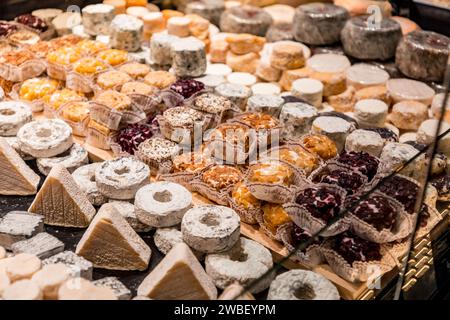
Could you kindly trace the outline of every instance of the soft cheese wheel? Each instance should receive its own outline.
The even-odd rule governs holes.
[[[334,141],[339,152],[343,150],[345,143],[346,138],[351,131],[353,127],[351,123],[343,119],[338,117],[328,116],[319,116],[312,122],[311,133],[316,134],[322,134],[327,136]]]
[[[354,96],[356,100],[357,101],[367,99],[376,99],[384,101],[386,104],[390,105],[392,101],[391,96],[388,91],[386,85],[381,85],[377,86],[372,86],[360,89],[355,92]]]
[[[386,86],[389,94],[395,102],[407,100],[413,100],[421,102],[428,106],[431,102],[435,94],[435,92],[431,87],[424,83],[419,81],[409,79],[399,78],[397,79],[391,79],[387,81]]]
[[[287,40],[289,41],[294,40],[292,33],[293,26],[292,23],[280,23],[278,24],[272,24],[269,28],[266,34],[266,41],[269,42],[283,41]]]
[[[300,102],[290,102],[292,103],[287,103],[282,106],[279,118],[284,127],[282,134],[284,138],[289,139],[299,138],[306,134],[310,131],[313,119],[317,116],[318,113],[316,108],[308,104]]]
[[[21,280],[12,284],[5,289],[3,295],[3,299],[8,300],[42,300],[42,293],[38,285],[34,281],[28,280]]]
[[[256,77],[249,73],[243,72],[233,72],[227,76],[227,81],[232,84],[244,85],[245,86],[250,86],[254,85],[257,81]]]
[[[97,185],[95,181],[95,172],[97,168],[102,164],[98,162],[82,166],[75,170],[72,174],[72,176],[80,189],[86,194],[87,198],[93,205],[98,206],[102,205],[107,201],[107,197],[102,194],[98,189]]]
[[[203,75],[206,70],[207,63],[206,58],[205,46],[203,42],[197,39],[192,37],[181,39],[173,43],[171,47],[172,61],[172,67],[174,72],[176,76],[181,77],[197,77]]]
[[[246,5],[238,6],[227,9],[221,16],[220,21],[220,28],[223,32],[238,33],[247,33],[260,36],[264,36],[272,22],[271,16],[263,10],[257,7]]]
[[[212,64],[208,64],[205,73],[206,75],[210,75],[225,76],[230,75],[228,74],[232,73],[232,69],[228,66],[226,64],[218,63],[210,63]]]
[[[168,34],[174,35],[180,37],[188,37],[190,34],[189,29],[190,19],[186,17],[173,17],[167,20],[167,28]]]
[[[272,67],[282,70],[293,69],[297,69],[304,66],[305,62],[303,47],[302,45],[292,41],[280,41],[273,44],[272,50],[270,58],[270,63]]]
[[[373,14],[373,10],[376,10],[377,14],[379,11],[383,17],[387,17],[391,16],[392,6],[389,1],[381,0],[333,0],[334,4],[340,6],[344,8],[349,12],[351,16],[358,16],[362,15]]]
[[[340,94],[346,91],[346,78],[344,72],[337,73],[321,72],[312,72],[309,77],[316,80],[321,81],[324,87],[323,90],[323,96],[328,97]]]
[[[124,14],[119,15],[115,16],[111,23],[110,32],[110,42],[112,47],[116,49],[131,51],[131,52],[138,51],[141,47],[141,39],[143,31],[143,21],[133,16]]]
[[[114,7],[114,13],[117,15],[126,13],[126,9],[127,1],[125,0],[103,0],[103,3],[106,4],[110,5]]]
[[[448,60],[450,49],[450,38],[440,34],[430,31],[414,31],[406,35],[400,42],[396,51],[396,65],[402,73],[409,77],[424,81],[440,81],[444,78],[445,68]]]
[[[33,275],[32,279],[39,287],[42,290],[44,299],[56,300],[58,297],[58,291],[60,286],[69,278],[71,274],[71,270],[65,264],[59,263],[61,264],[50,264],[43,266],[43,268]]]
[[[196,14],[206,19],[215,25],[219,25],[221,15],[224,11],[226,5],[229,1],[224,2],[223,0],[207,0],[205,1],[191,1],[187,5],[185,10],[186,14]]]
[[[331,105],[334,110],[338,112],[352,112],[353,110],[354,105],[356,101],[355,94],[356,92],[354,88],[355,87],[349,86],[345,91],[337,95],[328,96],[327,98],[327,102]]]
[[[226,63],[233,71],[240,72],[255,73],[259,62],[259,54],[252,52],[245,54],[241,55],[237,55],[229,51],[226,56]]]
[[[389,121],[399,129],[408,130],[417,130],[422,122],[428,118],[428,108],[425,104],[415,101],[410,100],[407,100],[396,103],[392,108],[392,110],[388,117]]]
[[[41,266],[41,260],[33,254],[23,253],[19,253],[13,257],[11,261],[7,264],[5,269],[6,273],[11,281],[12,282],[24,279],[30,279],[36,272],[40,270]]]
[[[47,119],[45,120],[38,120],[30,122],[20,128],[17,134],[21,150],[37,158],[48,157],[52,157],[61,154],[70,148],[73,143],[71,127],[61,120],[57,119]]]
[[[438,124],[440,120],[434,119],[429,119],[422,122],[417,131],[417,143],[428,144],[432,143],[435,138]],[[439,139],[438,146],[438,151],[442,152],[448,156],[450,156],[450,133],[449,133]],[[441,135],[445,132],[450,129],[450,124],[446,123],[447,122],[442,122],[440,128],[439,135]]]
[[[354,107],[354,116],[358,123],[362,127],[383,127],[385,123],[388,111],[388,107],[387,104],[380,100],[372,99],[365,99],[357,102]]]
[[[220,85],[215,88],[215,92],[219,95],[229,99],[234,105],[242,110],[245,110],[247,101],[251,94],[251,89],[243,85],[235,84],[225,83]]]
[[[345,144],[345,150],[349,152],[353,151],[356,152],[366,152],[376,157],[379,157],[383,148],[384,144],[384,140],[377,132],[360,129],[356,129],[347,136]]]
[[[266,6],[262,9],[264,10],[272,17],[273,23],[274,25],[286,23],[292,23],[294,18],[295,13],[295,9],[291,6],[283,4],[275,4],[267,6]]]
[[[115,14],[115,10],[113,6],[105,4],[95,4],[86,6],[82,10],[82,21],[85,32],[90,35],[107,35],[109,32],[109,28]]]
[[[153,35],[150,41],[150,50],[151,60],[155,63],[159,65],[171,65],[172,61],[171,52],[171,48],[172,44],[176,42],[179,38],[175,36],[167,34],[162,33],[158,33]]]
[[[57,16],[63,12],[61,9],[53,8],[43,8],[45,9],[40,9],[32,11],[31,14],[43,20],[49,25],[51,25],[52,20]]]
[[[257,83],[251,86],[252,94],[254,95],[258,94],[273,95],[278,95],[281,93],[281,89],[279,85],[276,83],[268,83],[260,82],[262,83]]]
[[[47,158],[38,158],[36,162],[39,170],[43,175],[48,175],[52,168],[56,165],[61,164],[71,173],[81,166],[87,164],[89,161],[88,156],[88,152],[79,144],[75,143],[67,152],[62,154],[55,157]]]
[[[135,210],[137,218],[144,224],[155,227],[168,227],[176,225],[180,223],[186,211],[192,207],[192,195],[187,189],[180,185],[175,183],[161,181],[163,182],[156,182],[143,187],[137,191],[135,199]]]
[[[72,28],[76,26],[81,24],[82,20],[81,14],[78,12],[64,12],[60,14],[59,14],[52,20],[52,24],[56,30],[59,37],[60,36],[66,35],[72,33]]]
[[[126,14],[129,15],[142,19],[142,17],[148,13],[149,13],[149,11],[146,7],[140,6],[129,6],[126,10]]]
[[[353,86],[356,90],[372,86],[384,85],[389,78],[389,74],[382,69],[376,66],[369,64],[363,63],[359,63],[353,65],[346,70],[346,78],[347,86]]]
[[[160,32],[164,30],[166,24],[162,13],[160,12],[150,12],[146,14],[142,17],[142,18],[144,25],[144,31],[147,32],[153,33]]]
[[[330,53],[323,53],[319,54],[314,55],[306,61],[306,66],[314,71],[328,73],[338,73],[345,72],[351,65],[350,61],[346,56],[338,54]]]
[[[287,70],[283,71],[280,79],[279,80],[280,85],[283,89],[288,91],[292,90],[292,84],[295,80],[303,78],[309,78],[314,72],[314,71],[307,67],[291,70]]]
[[[315,107],[320,108],[322,104],[322,97],[324,86],[320,81],[313,79],[307,78],[303,78],[305,79],[301,79],[295,80],[292,84],[292,88],[291,90],[293,95],[306,101]]]
[[[394,57],[397,46],[402,36],[400,25],[395,21],[389,18],[383,19],[374,27],[367,20],[367,16],[357,16],[359,17],[354,17],[347,21],[341,33],[341,40],[345,53],[355,58],[363,60],[387,60]]]
[[[440,93],[435,95],[432,101],[430,109],[431,109],[432,114],[435,118],[439,119],[440,115],[441,115],[443,103],[444,103],[445,93]],[[447,110],[450,110],[450,97],[447,101],[446,105],[444,108],[444,120],[450,123],[450,112]]]
[[[20,128],[25,124],[32,120],[32,114],[30,106],[25,103],[20,102],[16,101],[4,101],[0,103],[0,136],[15,136]]]
[[[340,33],[349,16],[348,12],[343,8],[332,4],[316,2],[302,5],[296,8],[293,26],[293,32],[295,40],[312,45],[326,45],[338,42],[340,38]]]

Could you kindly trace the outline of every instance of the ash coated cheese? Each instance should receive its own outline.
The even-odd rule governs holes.
[[[292,83],[292,87],[291,91],[293,95],[306,101],[315,107],[320,108],[322,104],[322,99],[323,91],[324,87],[322,83],[318,80],[306,78],[296,80]]]
[[[112,290],[116,296],[118,300],[130,300],[131,298],[131,291],[116,277],[106,277],[93,281],[92,284],[99,287],[104,287],[108,288]]]
[[[377,132],[360,129],[356,129],[347,136],[345,144],[345,150],[348,152],[354,151],[355,152],[366,152],[376,157],[379,157],[383,148],[384,144],[384,140]]]
[[[0,180],[0,195],[30,195],[36,193],[40,178],[24,161],[20,156],[9,144],[4,138],[0,137],[0,169],[2,173],[2,177]]]
[[[306,61],[306,66],[314,71],[318,72],[331,73],[338,73],[345,72],[351,65],[350,61],[346,56],[338,54],[330,53],[322,53],[320,54],[316,54],[314,55]]]
[[[143,223],[155,227],[168,227],[176,225],[180,223],[186,211],[188,211],[192,206],[192,194],[185,188],[177,183],[161,181],[142,187],[136,194],[134,206],[137,218]]]
[[[239,234],[240,218],[234,210],[223,206],[209,205],[205,205],[189,209],[182,218],[181,229],[183,236],[183,240],[191,247],[201,252],[210,253],[224,251],[230,249],[239,239]]]
[[[25,253],[32,254],[36,256],[41,259],[45,259],[63,251],[64,249],[64,243],[53,236],[45,232],[41,232],[29,239],[23,240],[15,243],[10,247],[14,254]]]
[[[387,18],[383,19],[379,22],[375,22],[377,26],[372,26],[370,21],[368,21],[367,16],[358,16],[352,18],[347,21],[341,33],[341,40],[345,53],[355,58],[363,60],[387,60],[394,57],[397,46],[402,36],[401,26],[394,20]]]
[[[279,118],[284,127],[282,134],[285,139],[292,138],[299,138],[306,134],[310,131],[313,119],[317,116],[318,113],[316,108],[308,104],[300,102],[293,102],[291,103],[287,103],[282,106]]]
[[[219,95],[229,99],[235,106],[240,108],[241,110],[245,110],[247,101],[251,95],[251,91],[248,87],[241,85],[235,84],[225,83],[220,85],[215,88],[215,92]]]
[[[82,21],[84,30],[87,34],[95,36],[98,35],[107,35],[109,32],[109,28],[115,14],[115,10],[113,6],[105,4],[95,4],[86,6],[82,10]]]
[[[205,73],[207,64],[206,57],[205,46],[203,42],[193,37],[189,37],[187,38],[181,39],[171,44],[172,67],[174,72],[176,76],[181,77],[197,77],[202,75]]]
[[[437,127],[438,127],[439,120],[435,119],[428,119],[421,123],[417,131],[417,142],[428,145],[432,143],[436,136]],[[439,139],[438,146],[438,151],[442,152],[449,157],[450,153],[450,133],[449,133]],[[438,135],[440,136],[445,132],[450,129],[450,125],[446,122],[442,122],[440,128]]]
[[[166,254],[175,246],[179,243],[184,243],[181,231],[174,227],[169,228],[158,228],[155,232],[154,237],[154,241],[155,245],[161,253]],[[203,260],[204,257],[204,253],[199,252],[195,250],[191,250],[194,254],[199,260]]]
[[[72,176],[74,180],[80,189],[85,194],[87,198],[93,205],[97,206],[101,205],[107,201],[107,197],[102,194],[98,189],[95,179],[95,172],[97,168],[102,164],[100,163],[92,163],[80,167],[73,172]]]
[[[111,23],[110,30],[110,43],[113,48],[118,49],[134,52],[134,51],[138,51],[141,47],[141,39],[143,31],[143,24],[142,20],[132,16],[124,14],[120,14],[115,16]]]
[[[151,59],[155,64],[162,65],[170,65],[172,62],[171,52],[171,48],[172,44],[178,41],[180,39],[178,37],[171,35],[162,33],[158,33],[153,35],[150,41],[150,55]]]
[[[278,117],[281,107],[284,103],[284,99],[278,96],[262,94],[257,94],[252,96],[248,99],[247,106],[247,110],[245,111],[252,112],[260,112],[269,114],[275,117]]]
[[[431,87],[424,83],[419,81],[409,79],[401,78],[391,79],[387,81],[386,85],[388,93],[392,98],[396,102],[407,100],[414,100],[423,103],[428,106],[431,102],[435,94],[435,91]]]
[[[10,250],[12,245],[17,242],[25,240],[30,238],[44,230],[44,221],[42,216],[38,215],[33,215],[26,212],[16,211],[12,211],[3,216],[0,220],[0,246]]]
[[[311,133],[316,134],[322,134],[327,136],[334,141],[339,152],[344,148],[346,138],[354,126],[349,122],[343,119],[338,117],[328,116],[319,116],[312,122]]]
[[[256,77],[249,73],[245,72],[233,72],[227,76],[227,81],[232,84],[242,85],[247,86],[251,86],[257,82],[257,81]]]
[[[99,191],[108,198],[122,200],[133,199],[137,190],[148,183],[149,183],[150,171],[149,167],[144,163],[132,157],[122,157],[103,162],[95,171],[95,180]]]
[[[25,124],[32,120],[32,115],[31,108],[26,104],[21,102],[11,101],[0,102],[0,136],[15,136],[20,128]]]
[[[136,216],[134,204],[131,203],[126,201],[110,200],[109,205],[113,206],[126,220],[130,225],[136,232],[147,232],[152,230],[153,228],[152,227],[141,222],[140,222]]]
[[[223,32],[236,33],[246,33],[260,36],[264,36],[272,22],[271,16],[265,11],[257,7],[246,5],[231,7],[222,14],[220,20],[220,28]]]
[[[58,292],[59,288],[65,281],[69,279],[71,270],[63,264],[52,264],[44,265],[44,263],[42,269],[35,273],[31,279],[34,282],[38,285],[42,292],[44,299],[49,300],[56,300],[58,297]]]
[[[370,64],[362,63],[358,63],[353,65],[346,70],[346,78],[347,86],[352,86],[357,90],[368,87],[372,86],[385,85],[385,84],[389,78],[389,74],[382,69],[376,66]]]
[[[251,86],[252,94],[255,95],[259,94],[270,95],[278,95],[281,93],[281,89],[279,85],[276,83],[268,83],[260,82],[262,83],[257,83]]]
[[[20,148],[22,151],[38,158],[53,157],[63,153],[71,147],[73,143],[71,127],[62,120],[56,119],[47,119],[43,120],[36,120],[23,125],[18,131],[17,136],[19,140]]]
[[[388,117],[388,120],[399,129],[408,130],[417,130],[422,122],[428,119],[428,107],[424,104],[420,102],[410,100],[407,100],[396,103],[392,108],[392,110]]]
[[[202,266],[190,249],[185,243],[178,243],[166,256],[148,275],[139,286],[137,291],[137,295],[160,300],[164,299],[171,300],[215,300],[217,297],[217,290],[211,279],[206,273]]]
[[[354,115],[356,120],[361,127],[383,127],[385,123],[388,111],[388,107],[387,104],[380,100],[372,99],[365,99],[357,102],[354,107]]]
[[[50,158],[39,158],[36,160],[39,171],[44,175],[48,175],[51,170],[55,165],[60,164],[62,165],[71,173],[81,166],[87,164],[89,160],[88,157],[88,152],[79,144],[75,143],[69,150],[62,154],[58,156]]]
[[[96,211],[83,192],[78,187],[76,183],[68,171],[61,165],[55,165],[52,169],[28,210],[32,213],[43,215],[45,223],[51,225],[82,228],[88,226]]]
[[[340,38],[340,33],[346,22],[349,17],[349,13],[343,8],[332,4],[316,2],[302,5],[297,7],[295,13],[293,27],[293,33],[296,40],[311,45],[328,45],[338,42]]]
[[[147,245],[131,227],[122,215],[116,211],[113,206],[105,206],[98,212],[81,239],[76,248],[76,254],[77,254],[92,262],[95,267],[114,270],[145,270],[148,266],[151,254],[151,250]]]
[[[430,31],[417,30],[407,34],[400,42],[396,51],[396,65],[402,73],[411,78],[424,81],[440,81],[444,78],[445,68],[448,60],[450,49],[450,38],[440,34]]]
[[[292,32],[293,27],[292,23],[280,23],[278,24],[272,24],[269,28],[266,34],[266,41],[268,42],[272,42],[288,40],[294,40],[294,38]]]
[[[42,265],[45,267],[47,265],[61,264],[67,267],[70,271],[70,275],[73,277],[81,277],[88,280],[92,279],[93,268],[93,264],[89,261],[71,251],[64,251],[53,256],[42,261]]]
[[[172,17],[167,20],[167,28],[168,34],[173,35],[180,37],[186,37],[190,36],[189,25],[191,21],[189,18],[185,17]]]

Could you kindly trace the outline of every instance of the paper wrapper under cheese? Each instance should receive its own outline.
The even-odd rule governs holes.
[[[138,123],[146,119],[146,114],[142,111],[132,103],[131,108],[122,112],[116,110],[93,100],[89,102],[90,106],[90,115],[91,119],[104,125],[110,129],[114,130],[118,130],[121,125]]]
[[[259,225],[260,230],[271,239],[281,242],[282,242],[281,235],[282,234],[278,233],[278,228],[281,226],[277,226],[277,228],[275,231],[270,229],[267,225],[264,219],[264,213],[262,212],[261,211],[259,215],[258,213],[255,217],[256,220]]]
[[[394,241],[405,238],[411,233],[413,228],[411,219],[405,211],[402,205],[396,200],[379,192],[374,192],[371,196],[383,196],[394,208],[395,212],[397,212],[396,222],[394,227],[394,231],[383,229],[379,231],[373,226],[359,218],[355,215],[349,212],[348,217],[350,221],[352,231],[357,235],[363,239],[377,243],[385,243]]]
[[[192,185],[191,184],[192,179],[194,178],[195,174],[194,172],[182,171],[184,172],[163,173],[161,173],[156,176],[156,180],[159,181],[167,181],[177,183],[183,186],[190,191],[194,191],[194,189]]]
[[[31,78],[37,77],[41,75],[46,69],[46,63],[39,59],[32,59],[22,63],[18,66],[13,65],[8,63],[0,63],[0,77],[8,81],[17,82],[21,82]]]
[[[381,246],[382,259],[379,261],[372,261],[368,262],[354,261],[351,266],[342,256],[340,256],[337,252],[333,250],[328,242],[325,242],[320,249],[322,254],[334,272],[344,279],[351,282],[364,282],[370,279],[374,281],[373,277],[375,272],[379,272],[378,276],[381,276],[394,268],[397,264],[396,259],[391,255],[386,247]]]
[[[31,108],[32,112],[40,112],[44,110],[46,103],[42,100],[44,99],[38,99],[31,101],[21,99],[19,94],[22,83],[18,83],[14,84],[10,93],[10,97],[14,100],[20,101],[25,103],[29,105]],[[59,84],[57,89],[61,89],[61,84],[60,86]]]
[[[302,251],[297,250],[293,244],[292,236],[291,236],[293,228],[293,223],[286,223],[278,228],[277,233],[277,238],[280,238],[283,243],[290,253],[294,251],[296,252],[289,258],[294,261],[298,262],[307,266],[312,267],[322,263],[324,259],[321,253],[320,246],[317,244],[312,244]]]
[[[153,118],[163,113],[167,108],[162,102],[159,92],[154,95],[133,94],[129,94],[128,97],[130,97],[133,103],[137,108],[141,110],[146,114],[147,118]]]
[[[306,208],[301,205],[295,203],[296,195],[303,190],[313,187],[325,187],[333,189],[341,196],[342,202],[339,208],[340,214],[344,209],[344,203],[346,195],[346,191],[338,186],[322,183],[317,184],[313,184],[305,185],[297,189],[294,195],[291,199],[292,201],[284,204],[283,207],[295,224],[312,234],[315,234],[325,227],[326,223],[322,220],[313,216]],[[320,236],[327,237],[333,236],[341,233],[347,230],[350,226],[348,218],[344,216],[321,233]]]
[[[58,80],[65,81],[67,73],[71,71],[71,67],[69,66],[63,65],[48,61],[45,62],[48,76],[54,79]]]
[[[88,126],[90,119],[89,115],[84,119],[82,121],[78,122],[73,121],[62,116],[65,109],[70,107],[71,105],[79,103],[79,101],[71,101],[61,105],[56,114],[56,118],[63,120],[72,128],[72,132],[74,135],[83,137],[87,136],[87,132]]]
[[[255,225],[253,224],[258,224],[257,216],[262,216],[263,214],[261,207],[255,207],[246,209],[246,208],[236,202],[234,198],[232,197],[230,192],[227,196],[229,206],[240,216],[241,220],[245,223]]]
[[[87,128],[87,135],[86,142],[90,145],[97,148],[104,150],[109,150],[111,149],[110,145],[112,141],[111,134],[110,135],[106,135],[92,127]]]

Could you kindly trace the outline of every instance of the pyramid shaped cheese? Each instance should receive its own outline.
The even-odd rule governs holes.
[[[28,210],[29,212],[43,215],[45,224],[69,227],[87,227],[95,214],[96,210],[89,201],[86,196],[79,188],[66,168],[61,165],[56,165],[51,170],[38,194]]]
[[[76,253],[93,263],[95,267],[116,270],[145,270],[148,266],[151,254],[151,250],[147,245],[132,228],[125,219],[115,208],[112,204],[108,203],[102,206],[78,244],[76,249]]]
[[[138,295],[161,300],[213,300],[217,298],[217,291],[211,279],[206,273],[201,265],[189,247],[184,243],[178,243],[166,256],[144,280],[138,288]]]
[[[23,160],[4,138],[0,137],[0,195],[31,195],[36,193],[40,178],[33,170],[29,168]]]

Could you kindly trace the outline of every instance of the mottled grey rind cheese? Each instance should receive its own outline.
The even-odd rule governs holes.
[[[270,286],[268,296],[268,300],[339,300],[340,296],[337,289],[329,280],[315,272],[304,270],[291,270],[276,277]]]
[[[338,42],[340,38],[340,33],[345,23],[349,18],[349,14],[347,10],[342,7],[326,3],[309,3],[297,7],[293,21],[293,35],[296,40],[311,45],[326,45]]]
[[[116,277],[106,277],[93,281],[92,284],[98,287],[104,287],[109,288],[113,291],[116,296],[118,300],[130,300],[131,298],[131,291]]]
[[[353,57],[363,60],[386,60],[394,57],[397,46],[402,36],[401,27],[397,22],[391,19],[387,18],[382,19],[376,27],[370,25],[366,16],[357,16],[348,20],[341,32],[341,40],[345,53]]]
[[[32,112],[30,107],[26,104],[21,102],[15,101],[5,101],[0,103],[0,136],[15,136],[20,128],[25,124],[32,120]],[[0,101],[2,100],[1,97],[2,92],[0,90]]]
[[[166,254],[177,244],[183,242],[182,234],[181,231],[174,227],[169,228],[159,228],[155,231],[154,236],[154,241],[155,245],[161,253]],[[204,259],[204,253],[195,250],[191,250],[200,261]]]
[[[349,152],[352,151],[359,152],[363,151],[368,153],[376,157],[379,157],[384,145],[384,141],[380,135],[374,131],[370,131],[361,129],[357,129],[352,132],[347,136],[345,146],[345,150]]]
[[[82,191],[85,193],[89,201],[95,206],[99,206],[103,204],[107,201],[107,197],[102,194],[98,189],[97,185],[95,181],[95,171],[102,163],[93,163],[91,164],[85,165],[75,170],[72,174],[72,176],[80,189]]]
[[[272,24],[269,28],[266,34],[266,41],[269,42],[273,42],[287,40],[294,40],[293,31],[293,24],[291,23],[280,23],[276,24]]]
[[[441,81],[444,76],[445,68],[448,59],[450,47],[450,38],[440,34],[430,31],[417,30],[407,34],[400,42],[396,51],[396,65],[402,73],[409,77],[420,80],[427,81]]]
[[[124,14],[119,14],[112,20],[110,30],[110,43],[113,48],[134,52],[134,51],[138,51],[141,47],[141,39],[143,31],[143,24],[142,20],[132,16]]]
[[[281,123],[284,125],[283,136],[285,138],[299,138],[310,131],[313,119],[317,116],[318,112],[316,108],[308,104],[300,102],[293,102],[291,103],[287,103],[282,107],[279,118]]]
[[[75,143],[69,150],[62,154],[55,157],[49,158],[38,158],[36,162],[38,168],[41,173],[47,176],[53,167],[58,164],[62,165],[71,173],[81,166],[89,162],[88,156],[88,152],[79,144]]]
[[[136,216],[135,212],[135,208],[133,204],[129,202],[125,201],[110,200],[109,203],[114,206],[117,211],[124,217],[133,229],[137,232],[146,232],[150,231],[154,228],[139,221]]]
[[[122,200],[132,199],[140,188],[149,183],[150,171],[149,167],[144,163],[134,158],[128,157],[123,157],[103,162],[95,171],[95,180],[99,191],[108,198]]]
[[[10,247],[14,254],[25,253],[36,255],[39,259],[45,259],[63,251],[64,249],[64,243],[55,237],[45,232],[42,232],[29,239],[23,240],[15,243]]]
[[[88,5],[82,9],[82,20],[85,32],[90,35],[105,35],[109,33],[109,28],[112,21],[115,15],[115,10],[113,6],[105,4],[96,4],[92,5]]]
[[[222,32],[237,33],[247,33],[260,36],[264,36],[272,22],[271,16],[265,10],[254,6],[244,5],[242,6],[238,6],[232,7],[223,12],[220,19],[220,28]]]
[[[248,99],[247,106],[247,112],[260,112],[267,113],[276,117],[279,115],[281,107],[284,103],[284,99],[280,97],[272,95],[257,94],[252,96]]]
[[[314,134],[322,134],[327,136],[334,141],[339,152],[343,150],[345,143],[346,138],[351,131],[353,127],[351,123],[343,119],[338,117],[328,116],[319,116],[314,120],[312,124],[311,131]]]
[[[9,250],[14,243],[30,238],[44,230],[44,221],[43,216],[20,211],[12,211],[4,215],[0,220],[0,246],[4,247],[4,248]]]
[[[160,65],[171,65],[172,62],[171,49],[172,44],[179,40],[180,38],[176,36],[163,33],[157,33],[152,36],[150,43],[150,57],[153,63]]]
[[[64,12],[59,14],[52,20],[51,24],[53,25],[57,32],[58,36],[61,36],[72,33],[72,29],[76,26],[81,24],[82,20],[82,18],[79,12]]]
[[[168,227],[176,225],[180,223],[186,211],[192,207],[192,194],[185,188],[177,183],[161,181],[143,187],[137,191],[135,198],[135,211],[137,218],[143,223],[155,227]]]
[[[381,153],[380,158],[382,162],[386,164],[386,169],[387,173],[390,173],[409,160],[416,155],[419,151],[409,144],[405,144],[393,142],[389,142],[385,144],[385,145]],[[406,166],[405,168],[400,171],[400,175],[401,174],[415,178],[420,178],[424,171],[425,161],[424,155],[421,155],[411,163]]]
[[[242,85],[225,83],[220,85],[215,88],[215,92],[220,95],[227,98],[234,103],[237,108],[238,106],[241,110],[245,110],[248,98],[251,96],[251,89]]]
[[[221,14],[225,11],[225,5],[223,0],[199,0],[201,1],[196,1],[188,3],[185,8],[185,14],[196,14],[206,19],[215,25],[219,25],[220,21]]]
[[[210,253],[220,252],[228,250],[235,245],[239,239],[240,231],[240,219],[236,212],[228,207],[213,205],[205,205],[193,208],[186,212],[182,220],[181,229],[184,242],[193,248],[201,252]]]
[[[80,277],[84,278],[88,280],[92,280],[93,264],[89,261],[71,251],[64,251],[42,261],[42,265],[55,264],[60,263],[66,265],[71,271],[71,275],[74,277]]]
[[[234,247],[227,251],[222,253],[218,253],[208,254],[205,259],[205,269],[207,273],[212,279],[216,287],[223,289],[236,282],[243,286],[247,286],[254,281],[260,278],[273,267],[273,260],[270,251],[260,244],[252,240],[241,237]],[[274,276],[274,272],[260,280],[250,291],[252,293],[258,293],[268,288]]]
[[[197,77],[202,75],[205,73],[207,64],[205,46],[203,42],[193,37],[187,37],[189,38],[184,38],[172,43],[171,47],[172,65],[173,70],[176,76],[181,77]]]

